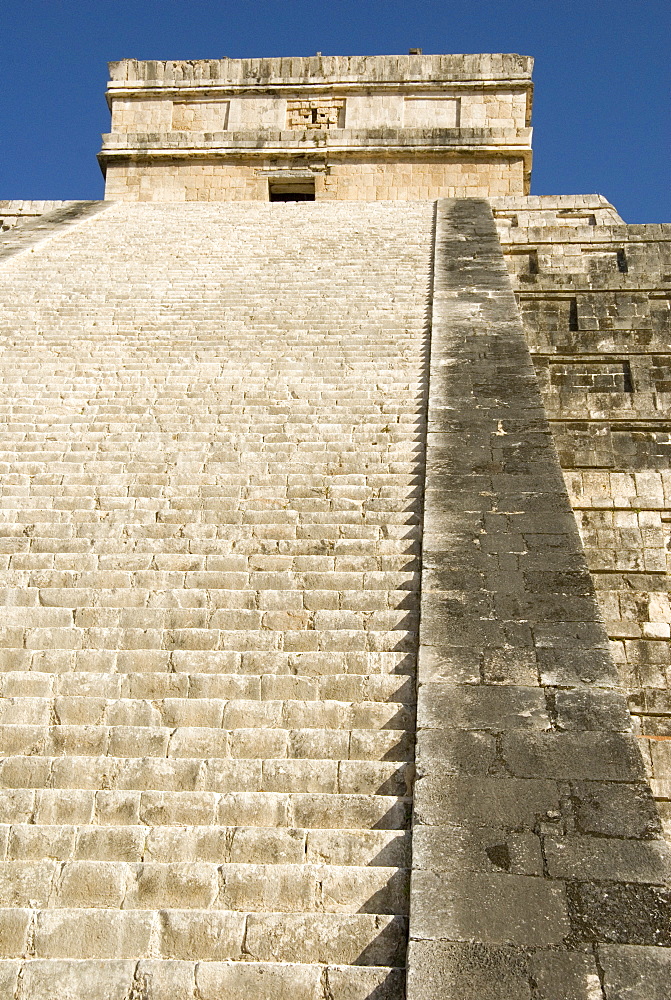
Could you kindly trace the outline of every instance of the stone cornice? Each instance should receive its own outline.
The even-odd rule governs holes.
[[[207,133],[176,132],[131,134],[113,133],[104,135],[101,157],[124,155],[178,156],[249,155],[312,153],[348,153],[375,152],[413,154],[419,152],[458,152],[471,154],[480,152],[531,157],[531,129],[385,129],[342,129],[316,133],[288,130],[259,130]]]
[[[533,61],[530,57],[514,54],[438,54],[434,55],[331,56],[181,61],[141,61],[130,59],[110,63],[110,90],[241,86],[256,89],[273,86],[299,86],[338,84],[367,86],[389,84],[397,86],[416,83],[449,84],[516,83],[530,87]]]

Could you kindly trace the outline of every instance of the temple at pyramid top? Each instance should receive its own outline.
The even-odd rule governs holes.
[[[532,58],[513,54],[427,55],[410,55],[179,61],[123,61],[111,64],[107,96],[112,115],[111,133],[105,135],[99,159],[106,178],[105,199],[131,201],[405,200],[528,194],[531,163]]]

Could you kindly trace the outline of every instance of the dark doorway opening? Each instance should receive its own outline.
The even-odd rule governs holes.
[[[274,202],[307,201],[315,201],[315,185],[314,180],[299,178],[301,179],[273,180],[269,180],[269,201]]]

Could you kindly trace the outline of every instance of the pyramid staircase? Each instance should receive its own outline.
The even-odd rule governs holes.
[[[0,632],[0,993],[21,1000],[347,1000],[401,1000],[406,943],[425,390],[426,312],[431,262],[433,204],[113,204],[28,246],[0,264],[1,437],[0,578],[3,608]]]

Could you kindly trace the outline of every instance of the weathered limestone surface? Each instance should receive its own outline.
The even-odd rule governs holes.
[[[316,200],[408,200],[452,197],[523,194],[528,191],[531,162],[531,58],[505,55],[421,55],[170,62],[123,61],[111,64],[108,93],[112,122],[99,157],[106,176],[106,199],[127,201],[268,200],[270,179],[300,177],[311,180]]]
[[[4,606],[0,639],[0,994],[20,1000],[222,1000],[402,998],[407,922],[420,511],[424,426],[426,310],[431,264],[433,204],[397,205],[107,206],[80,225],[51,230],[0,268],[1,405],[0,587]]]
[[[665,995],[671,940],[668,853],[607,641],[538,388],[491,211],[485,200],[439,202],[437,219],[427,439],[420,644],[418,669],[417,778],[415,783],[408,995],[411,1000],[621,1000],[625,997]]]

